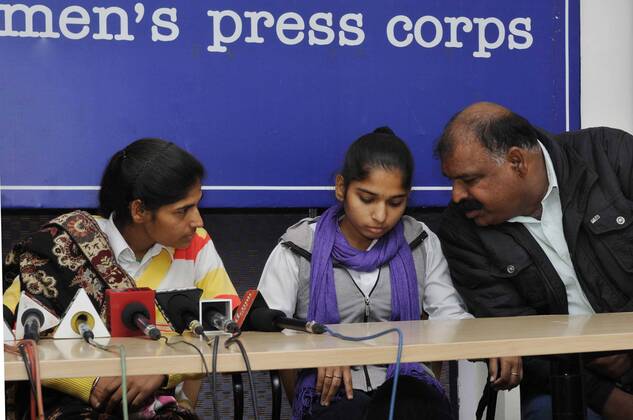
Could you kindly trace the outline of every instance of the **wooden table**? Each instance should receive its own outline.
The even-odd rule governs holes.
[[[538,355],[633,349],[633,312],[580,316],[566,316],[560,315],[460,320],[392,322],[386,323],[344,324],[333,326],[336,331],[353,336],[369,335],[391,327],[398,327],[404,332],[404,347],[402,361],[432,361],[488,358],[497,356]],[[398,337],[394,334],[363,342],[351,342],[325,335],[244,332],[242,338],[253,370],[264,370],[339,365],[379,364],[394,362]],[[57,340],[41,339],[39,347],[42,378],[55,378],[89,376],[117,376],[121,374],[118,355],[96,349],[80,340]],[[126,347],[128,375],[204,372],[202,363],[196,351],[183,343],[170,348],[162,340],[158,342],[140,338],[111,338],[109,344],[122,344]],[[226,350],[221,344],[218,361],[218,372],[244,371],[245,367],[236,345]],[[19,356],[5,352],[5,380],[27,380],[26,373]],[[198,338],[173,336],[169,342],[184,340],[194,343],[202,350],[210,367],[211,348]]]

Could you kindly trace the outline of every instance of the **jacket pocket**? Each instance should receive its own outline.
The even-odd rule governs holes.
[[[631,208],[631,203],[626,202],[618,204],[612,203],[594,214],[588,214],[584,223],[593,237],[598,256],[600,259],[600,248],[603,248],[617,263],[621,268],[628,272],[633,272],[633,212]]]
[[[502,260],[495,261],[490,268],[491,274],[494,277],[506,279],[512,279],[519,276],[524,270],[532,264],[531,260],[527,254],[523,254],[515,257],[505,258]]]
[[[498,256],[491,265],[489,269],[491,277],[499,281],[506,281],[512,283],[518,292],[529,306],[533,307],[538,313],[544,313],[548,305],[547,291],[539,274],[538,268],[527,253],[521,249],[515,248],[511,255]]]

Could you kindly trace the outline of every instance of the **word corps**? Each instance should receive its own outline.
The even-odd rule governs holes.
[[[71,5],[61,10],[56,17],[47,5],[0,4],[0,37],[45,38],[63,38],[76,41],[85,39],[126,42],[134,41],[141,31],[140,25],[147,15],[151,21],[150,39],[155,42],[173,42],[177,40],[181,31],[177,8],[162,7],[146,13],[144,3],[136,3],[129,11],[118,6],[84,8],[78,5]],[[200,36],[211,37],[206,43],[206,52],[216,54],[226,53],[238,43],[258,45],[274,42],[289,46],[304,45],[315,47],[327,46],[356,47],[365,43],[368,38],[364,24],[370,19],[362,13],[346,13],[338,15],[331,12],[318,12],[306,15],[293,11],[275,14],[265,11],[205,10],[207,26]],[[390,46],[397,48],[419,48],[424,49],[441,48],[464,49],[464,41],[473,46],[471,53],[474,58],[490,58],[495,50],[503,48],[510,50],[524,50],[533,46],[532,21],[530,17],[516,17],[504,20],[496,17],[437,16],[427,15],[416,16],[397,15],[382,20],[382,32]]]

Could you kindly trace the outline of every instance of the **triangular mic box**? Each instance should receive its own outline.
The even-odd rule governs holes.
[[[56,339],[81,338],[77,325],[78,321],[82,320],[87,323],[93,333],[95,338],[103,338],[110,337],[110,334],[84,289],[79,288],[76,293],[53,336]]]
[[[19,341],[24,338],[24,330],[23,319],[24,313],[30,310],[34,310],[40,312],[43,320],[40,323],[40,333],[52,328],[59,324],[60,319],[49,310],[38,302],[37,300],[23,291],[18,306],[18,312],[16,318],[16,337]]]

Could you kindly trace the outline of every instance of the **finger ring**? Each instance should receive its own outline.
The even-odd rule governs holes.
[[[515,376],[519,376],[519,373],[515,372],[511,372],[511,375]]]

